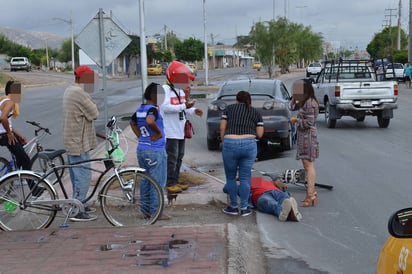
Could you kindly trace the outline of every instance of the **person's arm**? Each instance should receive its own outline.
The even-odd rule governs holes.
[[[153,142],[161,138],[162,137],[162,133],[158,126],[157,126],[156,122],[158,115],[157,109],[153,108],[150,108],[148,112],[146,118],[146,122],[148,126],[152,131],[153,129],[153,133],[150,137],[151,141]]]
[[[17,136],[17,137],[23,145],[27,143],[27,139],[20,133],[14,128],[12,129],[15,136]]]
[[[257,139],[261,139],[263,137],[264,131],[264,126],[262,126],[258,125],[256,128],[256,137]]]
[[[6,131],[7,136],[8,140],[8,143],[11,145],[15,144],[16,139],[10,126],[8,118],[9,112],[10,114],[14,107],[14,103],[12,100],[8,100],[3,102],[1,112],[2,110],[2,113],[0,117],[1,122],[3,126]]]
[[[220,137],[222,142],[223,142],[226,128],[227,124],[227,120],[225,119],[221,119],[220,124]]]
[[[183,99],[184,101],[179,102],[179,100],[173,90],[172,91],[168,85],[164,86],[163,87],[165,91],[165,97],[163,102],[160,107],[161,108],[163,113],[178,113],[184,110],[186,110],[187,107],[185,103],[185,99]],[[176,91],[180,96],[180,90],[176,90]]]
[[[86,119],[86,120],[91,121],[96,120],[99,114],[99,112],[97,106],[92,99],[87,93],[84,94],[86,95],[83,99],[81,103],[82,105],[82,111]]]
[[[140,131],[137,125],[137,120],[136,111],[132,116],[130,121],[129,123],[131,128],[133,132],[136,136],[138,138],[140,138]]]
[[[287,185],[284,183],[278,180],[277,180],[273,182],[275,186],[279,188],[280,189],[285,190],[287,189]]]

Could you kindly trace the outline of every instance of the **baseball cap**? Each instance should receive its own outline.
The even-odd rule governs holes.
[[[75,76],[79,77],[85,73],[95,72],[88,66],[80,66],[78,67],[74,70],[74,72]]]

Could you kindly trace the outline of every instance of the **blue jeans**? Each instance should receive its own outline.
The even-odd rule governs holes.
[[[82,202],[86,207],[85,200],[90,186],[91,178],[91,163],[89,162],[87,163],[83,163],[81,167],[70,168],[69,171],[72,184],[73,192],[73,198],[78,200]],[[90,156],[88,152],[86,152],[79,155],[68,155],[68,164],[76,163],[82,161],[89,160]]]
[[[167,181],[166,186],[172,186],[178,184],[179,175],[182,163],[182,161],[185,151],[185,139],[166,139],[167,166]]]
[[[290,197],[289,193],[285,191],[272,190],[270,191],[264,192],[258,199],[256,203],[256,206],[259,211],[277,216],[279,216],[280,213],[282,209],[281,205],[284,200]]]
[[[140,167],[146,169],[147,173],[151,175],[158,183],[162,191],[165,187],[166,183],[167,166],[166,165],[167,157],[165,151],[138,150],[137,155],[138,162]],[[154,189],[151,184],[147,183],[146,179],[141,179],[140,184],[141,203],[141,207],[142,213],[150,215],[155,212],[158,207],[159,202]]]
[[[238,207],[237,200],[238,193],[240,197],[240,209],[246,209],[248,205],[248,201],[250,194],[250,190],[251,170],[257,155],[257,144],[255,139],[248,138],[242,139],[233,139],[225,138],[223,142],[222,151],[222,155],[226,179],[226,185],[230,200],[230,205],[233,209]],[[237,174],[239,177],[239,186],[237,185],[236,178]]]

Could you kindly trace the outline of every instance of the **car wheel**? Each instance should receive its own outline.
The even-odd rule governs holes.
[[[209,139],[208,137],[207,142],[208,150],[214,151],[212,150],[218,150],[219,148],[220,141],[219,143],[219,141],[214,139]]]
[[[386,128],[388,127],[390,122],[390,118],[384,118],[383,119],[382,114],[378,114],[377,117],[378,124],[380,128]]]
[[[335,128],[336,124],[336,119],[331,119],[330,116],[330,111],[331,107],[328,101],[326,101],[325,104],[325,121],[328,128]]]

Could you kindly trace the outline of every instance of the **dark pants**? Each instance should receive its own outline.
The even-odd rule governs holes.
[[[16,141],[14,145],[9,145],[8,142],[7,134],[0,134],[0,145],[2,146],[6,146],[13,155],[15,155],[17,168],[20,168],[24,170],[30,170],[31,166],[30,159],[24,149],[22,144],[16,136]]]
[[[185,150],[185,139],[166,139],[167,166],[167,181],[166,186],[172,186],[178,184],[179,175]]]

